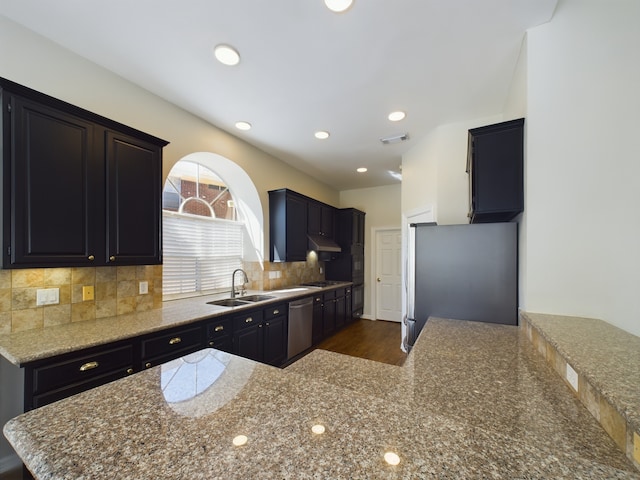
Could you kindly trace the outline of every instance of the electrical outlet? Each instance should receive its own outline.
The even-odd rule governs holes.
[[[46,289],[37,289],[36,294],[36,306],[42,306],[46,305],[59,304],[59,288],[50,288]]]
[[[141,295],[148,294],[148,281],[140,281],[139,284],[139,294]]]
[[[566,378],[568,382],[577,393],[578,390],[578,375],[576,371],[567,363],[566,366]]]
[[[94,286],[83,286],[82,289],[82,300],[85,301],[89,301],[94,300]]]

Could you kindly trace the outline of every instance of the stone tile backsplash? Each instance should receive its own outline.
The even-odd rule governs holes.
[[[77,268],[52,268],[0,270],[0,335],[74,322],[112,317],[129,313],[162,308],[162,265],[148,266],[99,267]],[[245,262],[244,267],[249,278],[248,289],[259,290],[273,290],[312,281],[322,280],[325,276],[319,271],[323,264],[310,254],[306,262],[275,263]],[[60,303],[54,305],[36,306],[37,289],[58,288]],[[83,301],[83,286],[94,286],[94,300]],[[148,294],[138,295],[140,281],[148,281]]]
[[[49,268],[10,270],[0,270],[0,334],[5,334],[73,322],[111,317],[132,312],[149,310],[162,307],[162,266],[148,266],[97,267],[79,268]],[[42,306],[36,306],[37,289],[59,288],[59,304]],[[84,286],[94,286],[94,300],[83,301],[82,290]],[[138,294],[138,285],[140,281],[148,282],[148,294],[142,295]]]

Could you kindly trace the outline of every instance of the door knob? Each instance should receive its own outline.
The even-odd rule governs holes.
[[[378,277],[377,280],[377,282],[381,282],[381,278]]]

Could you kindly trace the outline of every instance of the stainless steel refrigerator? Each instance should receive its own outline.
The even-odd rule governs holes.
[[[518,321],[518,252],[517,223],[500,223],[468,224],[459,225],[411,224],[408,242],[407,275],[407,314],[403,331],[403,348],[410,350],[429,317],[436,317],[516,325]]]

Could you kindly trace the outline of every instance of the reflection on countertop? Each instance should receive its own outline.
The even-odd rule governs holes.
[[[4,432],[37,478],[357,478],[528,478],[640,478],[639,473],[539,355],[518,327],[491,324],[433,319],[429,321],[402,368],[318,350],[283,370],[207,350],[182,362],[154,368],[30,412],[9,422]],[[167,388],[185,366],[185,379],[193,380],[194,370],[186,364],[196,361],[220,363],[202,383],[188,381],[167,396]],[[237,360],[237,373],[230,374]]]

